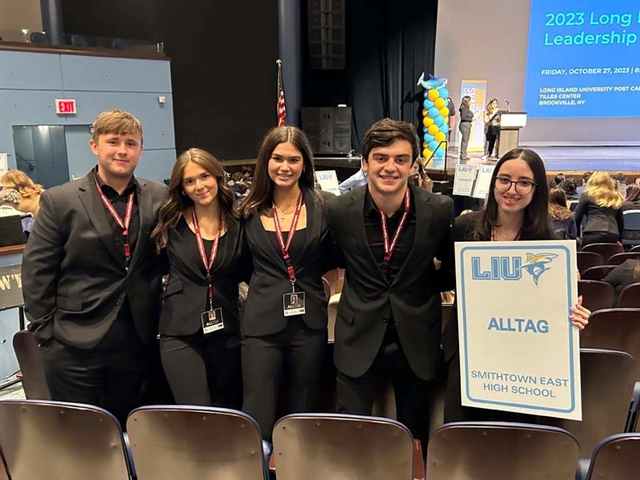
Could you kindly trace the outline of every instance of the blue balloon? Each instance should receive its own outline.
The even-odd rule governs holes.
[[[449,93],[447,89],[445,88],[443,88],[439,90],[439,94],[441,98],[447,99],[449,95]]]
[[[435,152],[435,156],[438,158],[443,158],[445,153],[443,148],[438,148]]]
[[[449,127],[445,122],[444,124],[440,126],[440,130],[442,133],[447,134],[449,131]]]
[[[439,127],[443,125],[444,123],[444,118],[440,115],[438,115],[438,116],[434,118],[434,123]]]
[[[434,139],[428,143],[428,146],[429,150],[434,151],[438,148],[438,142]]]
[[[434,136],[428,133],[427,132],[428,127],[424,127],[425,133],[423,138],[424,140],[424,142],[428,143],[435,140]]]
[[[428,99],[426,99],[425,101],[424,99],[423,105],[424,109],[428,109],[427,110],[433,107],[434,107],[434,102]]]
[[[433,107],[430,107],[428,111],[428,116],[435,119],[438,115],[439,117],[439,112],[437,108]]]
[[[424,93],[424,98],[427,99],[428,97],[428,90],[425,90]]]

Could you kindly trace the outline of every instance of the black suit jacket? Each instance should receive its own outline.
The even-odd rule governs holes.
[[[400,341],[411,368],[421,378],[427,380],[435,376],[440,352],[441,307],[440,293],[443,285],[433,263],[434,256],[442,258],[453,216],[453,203],[450,197],[433,194],[411,185],[416,216],[416,232],[413,246],[396,277],[391,283],[381,271],[368,246],[364,221],[365,185],[328,201],[328,216],[333,241],[345,256],[346,276],[337,315],[334,351],[334,360],[338,369],[349,376],[358,377],[364,374],[371,366],[382,344],[390,317],[395,320]]]
[[[151,343],[156,335],[160,308],[161,278],[160,261],[148,236],[156,223],[157,213],[167,196],[166,186],[138,178],[137,201],[140,218],[140,229],[128,271],[124,269],[122,243],[116,243],[110,222],[114,221],[100,200],[91,173],[82,178],[47,190],[41,196],[39,212],[23,256],[22,271],[25,311],[30,324],[29,329],[40,343],[54,337],[63,343],[82,349],[90,349],[100,342],[116,318],[126,295],[129,302],[136,329],[144,343]]]
[[[288,320],[283,314],[283,294],[291,292],[291,285],[282,253],[269,236],[263,226],[258,213],[254,213],[245,222],[245,234],[247,244],[252,256],[253,270],[249,286],[249,292],[241,320],[242,334],[246,336],[263,336],[279,332],[286,327]],[[302,316],[305,323],[309,328],[320,330],[327,328],[327,302],[322,281],[322,274],[335,267],[329,256],[331,244],[322,195],[306,193],[304,201],[307,213],[307,227],[296,232],[296,239],[300,234],[305,236],[303,252],[299,259],[292,258],[296,276],[296,290],[305,292],[306,302],[306,314]]]
[[[201,313],[209,309],[206,271],[198,250],[195,236],[183,218],[174,229],[170,229],[166,251],[170,266],[169,281],[163,292],[164,301],[160,321],[160,334],[172,336],[184,336],[193,334],[201,329]],[[238,284],[247,278],[247,266],[242,254],[243,237],[239,220],[232,218],[227,221],[227,231],[220,239],[219,250],[211,272],[213,280],[214,300],[214,308],[222,308],[224,321],[224,333],[239,333],[238,310]],[[207,259],[210,252],[207,248]]]

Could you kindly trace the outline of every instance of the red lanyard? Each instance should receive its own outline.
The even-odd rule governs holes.
[[[192,209],[192,219],[194,227],[199,254],[204,265],[207,277],[208,287],[208,294],[210,309],[213,310],[213,288],[211,278],[211,268],[212,268],[216,258],[218,249],[221,225],[220,223],[211,251],[209,260],[207,263],[206,253],[203,239],[202,238],[196,214],[194,209]]]
[[[381,217],[383,239],[384,241],[384,261],[386,265],[389,262],[397,244],[400,235],[404,228],[410,209],[410,193],[408,187],[405,192],[404,201],[404,212],[394,234],[391,244],[389,244],[389,235],[387,229],[387,219],[385,213],[381,210],[379,210]]]
[[[128,269],[131,258],[131,250],[129,240],[129,228],[131,220],[134,201],[134,191],[128,197],[124,221],[120,216],[102,190],[94,172],[93,174],[94,180],[98,193],[103,204],[117,224],[122,230],[124,255],[125,259],[125,268]]]
[[[296,207],[289,232],[286,245],[285,245],[275,203],[273,205],[273,217],[276,234],[283,256],[287,269],[287,270],[292,286],[295,285],[296,279],[295,273],[288,251],[295,233],[303,203],[303,192],[301,191],[299,195]]]

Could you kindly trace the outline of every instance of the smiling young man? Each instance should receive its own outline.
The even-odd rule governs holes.
[[[42,194],[39,213],[23,256],[22,270],[25,311],[30,324],[29,329],[40,345],[43,354],[46,377],[52,399],[97,405],[110,410],[122,423],[137,402],[149,354],[154,345],[160,304],[161,276],[160,264],[149,241],[149,234],[156,222],[157,212],[167,196],[166,186],[134,177],[134,172],[143,151],[141,124],[133,115],[120,110],[111,110],[100,114],[94,121],[90,146],[98,164],[83,178],[49,189]]]
[[[416,437],[425,443],[428,437],[428,414],[429,380],[435,377],[440,354],[441,310],[440,290],[444,288],[434,267],[433,257],[443,257],[453,215],[453,204],[450,198],[432,194],[408,183],[411,166],[419,157],[419,141],[414,126],[406,122],[382,119],[371,126],[365,136],[363,147],[363,169],[369,178],[368,184],[329,201],[328,208],[329,223],[335,246],[344,256],[347,273],[338,310],[335,333],[334,358],[337,369],[337,393],[341,412],[369,415],[372,410],[376,380],[380,372],[391,376],[395,392],[398,420],[408,426]]]

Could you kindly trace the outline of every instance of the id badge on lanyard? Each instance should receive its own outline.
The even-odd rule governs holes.
[[[273,216],[277,239],[280,246],[287,269],[287,271],[291,284],[292,292],[283,294],[283,313],[284,317],[306,314],[305,292],[297,291],[295,287],[296,281],[295,271],[289,255],[289,249],[292,242],[300,215],[303,203],[303,192],[301,191],[299,195],[286,244],[284,241],[278,217],[277,208],[273,203]]]

